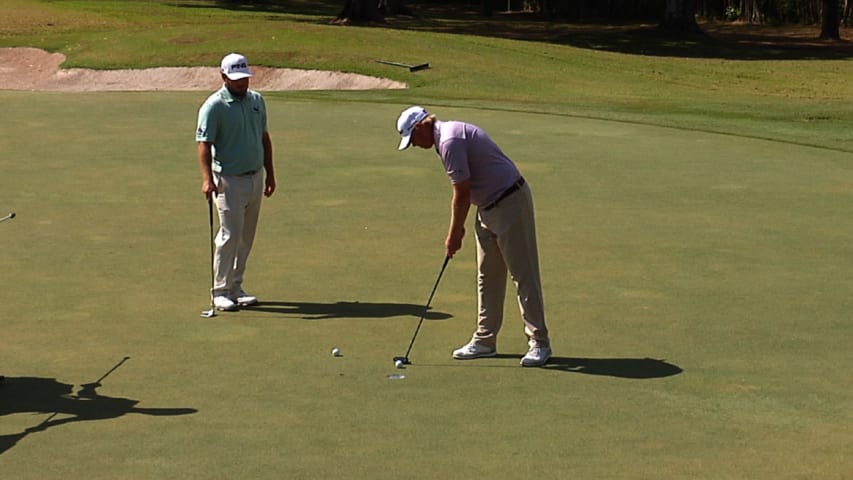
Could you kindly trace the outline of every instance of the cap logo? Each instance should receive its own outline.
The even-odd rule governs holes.
[[[220,71],[232,80],[250,77],[252,76],[247,58],[240,54],[232,53],[225,56],[220,63]]]

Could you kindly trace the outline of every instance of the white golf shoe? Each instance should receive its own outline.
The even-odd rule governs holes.
[[[496,356],[497,353],[495,348],[490,347],[479,344],[472,341],[458,349],[454,350],[452,355],[454,359],[463,360]]]
[[[241,289],[236,295],[236,303],[240,306],[248,306],[257,305],[259,302],[257,297],[253,295],[248,294],[248,293]]]
[[[214,306],[217,310],[224,311],[234,311],[238,309],[238,305],[232,300],[228,297],[224,295],[214,296],[213,301]]]
[[[527,354],[522,357],[520,364],[525,367],[532,367],[544,365],[551,357],[551,349],[548,347],[531,347]]]

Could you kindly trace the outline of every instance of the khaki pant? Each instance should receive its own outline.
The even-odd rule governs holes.
[[[215,175],[218,192],[215,200],[218,211],[220,228],[215,240],[216,247],[213,261],[214,273],[214,282],[211,293],[215,296],[225,295],[233,298],[238,294],[242,287],[247,262],[254,240],[259,217],[264,187],[264,174],[262,169],[250,175],[233,176]]]
[[[496,348],[497,336],[502,326],[508,272],[517,290],[517,298],[529,347],[550,347],[550,340],[545,321],[543,297],[541,283],[532,194],[527,183],[518,190],[499,202],[496,206],[486,211],[478,208],[475,228],[478,250],[478,326],[472,340],[476,343]]]

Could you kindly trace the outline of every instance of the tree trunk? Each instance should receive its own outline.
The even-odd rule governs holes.
[[[346,0],[343,9],[334,21],[334,23],[345,24],[351,23],[378,22],[385,22],[385,18],[380,11],[380,4],[385,5],[385,0]]]
[[[665,32],[681,36],[691,36],[703,33],[695,19],[695,0],[666,0],[666,8],[663,21],[660,26]]]
[[[839,0],[822,0],[821,29],[820,39],[835,40],[840,40],[839,23],[840,23],[839,12]]]

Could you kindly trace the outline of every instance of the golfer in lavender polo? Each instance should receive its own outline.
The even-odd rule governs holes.
[[[453,352],[453,358],[461,360],[495,356],[497,352],[497,337],[503,323],[503,314],[508,272],[515,285],[529,350],[521,359],[521,366],[541,366],[551,357],[551,346],[545,319],[535,225],[533,200],[530,188],[514,163],[482,129],[475,125],[457,121],[441,121],[418,105],[403,111],[396,123],[401,136],[400,151],[412,145],[426,149],[435,148],[453,185],[450,228],[445,242],[446,254],[451,257],[461,249],[467,214],[472,204],[477,207],[474,229],[477,243],[478,278],[478,326],[470,342]]]

